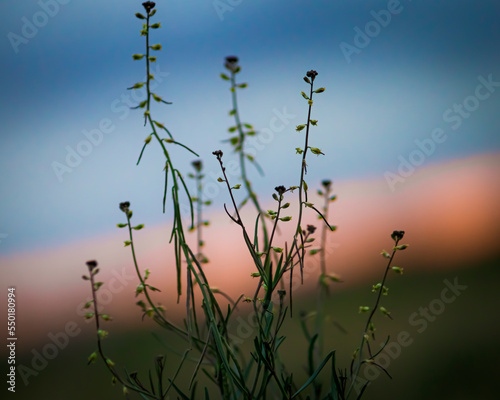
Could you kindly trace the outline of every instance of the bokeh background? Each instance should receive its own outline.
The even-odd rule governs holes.
[[[413,342],[389,361],[393,381],[382,375],[373,380],[368,398],[495,398],[494,377],[499,371],[497,360],[499,249],[500,104],[499,5],[494,1],[354,1],[158,1],[155,19],[163,27],[153,32],[153,43],[163,44],[153,71],[157,84],[154,91],[174,104],[154,106],[153,111],[179,141],[194,149],[203,161],[207,179],[204,197],[214,202],[204,213],[212,224],[205,232],[208,274],[213,284],[235,296],[252,292],[251,266],[236,225],[230,223],[222,208],[229,196],[216,181],[220,171],[211,151],[223,149],[226,164],[236,159],[227,144],[231,100],[227,82],[220,79],[225,56],[237,55],[243,68],[237,79],[250,85],[238,93],[243,121],[253,124],[259,133],[250,146],[266,175],[249,168],[254,187],[266,209],[274,206],[271,196],[274,186],[298,184],[300,160],[294,149],[303,145],[303,135],[294,131],[307,117],[307,105],[299,92],[307,88],[302,78],[308,69],[318,70],[317,84],[327,90],[316,98],[312,117],[320,121],[312,133],[311,145],[322,149],[326,156],[309,156],[307,181],[310,188],[319,188],[322,179],[332,179],[339,201],[332,203],[331,220],[339,229],[328,237],[328,267],[345,281],[334,289],[327,305],[331,320],[342,325],[348,335],[329,324],[327,344],[337,350],[340,365],[347,365],[365,320],[357,312],[359,305],[372,302],[371,285],[377,282],[384,267],[380,251],[391,246],[390,232],[403,228],[410,247],[397,256],[405,274],[392,277],[387,304],[395,320],[380,320],[380,339],[407,331]],[[131,55],[145,51],[140,22],[133,14],[142,11],[141,1],[109,1],[43,0],[36,2],[3,1],[0,5],[2,92],[0,151],[0,273],[4,300],[9,286],[16,286],[18,334],[16,397],[28,399],[43,393],[52,398],[123,398],[101,366],[86,367],[86,358],[95,348],[93,328],[82,319],[81,305],[89,295],[88,287],[81,279],[87,259],[98,259],[109,296],[103,301],[115,320],[110,327],[109,351],[130,369],[152,367],[152,359],[162,348],[150,333],[155,327],[141,322],[133,294],[136,286],[128,247],[123,249],[124,232],[115,228],[124,218],[118,207],[119,201],[131,201],[135,221],[147,227],[136,235],[142,268],[151,268],[153,282],[163,290],[158,297],[177,316],[184,308],[175,304],[174,268],[168,243],[171,211],[162,214],[163,160],[159,147],[149,145],[139,167],[135,164],[148,131],[143,125],[142,112],[128,109],[144,99],[144,93],[126,90],[145,76],[144,61],[133,61]],[[295,319],[287,322],[291,363],[300,375],[305,363],[306,344]],[[312,310],[318,263],[311,258],[304,286],[296,290],[299,307]],[[192,172],[193,155],[178,147],[173,158],[180,171]],[[441,295],[450,282],[460,285],[455,300],[445,304]],[[254,211],[246,205],[245,218],[253,222]],[[239,172],[234,170],[230,179],[238,184]],[[307,222],[317,223],[313,215],[306,215]],[[0,307],[6,321],[6,301]]]

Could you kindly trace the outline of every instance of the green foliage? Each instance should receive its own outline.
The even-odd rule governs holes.
[[[141,34],[146,40],[146,54],[133,54],[133,60],[145,60],[147,81],[132,85],[130,91],[146,87],[147,97],[136,109],[143,109],[144,123],[149,132],[137,162],[141,160],[147,146],[155,139],[165,156],[165,173],[163,207],[165,213],[169,191],[174,218],[169,242],[174,246],[178,300],[183,297],[186,303],[185,325],[181,327],[170,320],[163,306],[155,301],[153,294],[161,290],[148,283],[151,273],[148,268],[142,273],[137,261],[133,232],[145,229],[144,224],[131,225],[133,214],[129,202],[119,203],[127,221],[116,224],[118,228],[128,228],[128,237],[123,243],[130,248],[138,282],[136,289],[137,305],[142,310],[142,318],[150,318],[164,329],[181,337],[186,342],[186,349],[177,367],[168,364],[166,355],[156,356],[146,382],[141,381],[137,372],[121,371],[104,350],[103,341],[110,335],[100,324],[113,319],[109,315],[100,313],[96,294],[104,283],[94,281],[99,270],[96,261],[87,261],[89,275],[82,278],[91,284],[92,300],[86,303],[85,319],[95,319],[97,349],[88,358],[88,364],[101,359],[112,376],[113,382],[121,384],[123,393],[135,392],[145,399],[166,399],[169,395],[184,399],[200,398],[196,391],[200,382],[204,385],[204,396],[207,400],[215,387],[217,392],[216,398],[228,399],[295,398],[334,399],[360,399],[369,383],[359,384],[360,372],[365,365],[373,365],[387,372],[374,358],[381,352],[372,353],[369,343],[375,336],[374,316],[377,311],[391,319],[390,311],[381,305],[381,296],[388,294],[387,277],[389,269],[400,275],[404,269],[391,265],[396,252],[407,248],[407,244],[399,244],[405,232],[395,230],[391,236],[394,241],[392,253],[381,252],[388,262],[381,282],[373,285],[372,290],[377,296],[373,306],[360,306],[359,311],[368,315],[359,348],[355,351],[350,368],[337,369],[334,349],[324,354],[323,346],[325,310],[323,305],[331,285],[342,282],[337,275],[326,270],[327,235],[337,228],[328,222],[329,205],[337,198],[331,192],[331,180],[324,180],[318,193],[324,203],[320,210],[308,200],[308,187],[304,179],[307,169],[307,154],[325,155],[320,149],[309,145],[313,127],[319,122],[311,118],[314,95],[324,92],[325,88],[313,89],[318,72],[310,69],[303,78],[310,92],[300,91],[307,104],[307,119],[295,129],[303,135],[304,146],[294,150],[301,156],[298,185],[287,187],[282,185],[274,187],[275,208],[264,212],[248,178],[246,165],[250,163],[262,172],[253,155],[245,152],[245,137],[258,134],[252,125],[241,120],[237,97],[238,91],[246,88],[248,83],[236,83],[236,76],[242,70],[235,55],[225,59],[226,72],[219,76],[230,85],[232,105],[229,114],[235,122],[228,130],[232,136],[226,140],[240,159],[241,183],[231,182],[224,166],[223,153],[220,149],[213,152],[220,166],[219,182],[225,186],[230,199],[231,211],[224,205],[228,218],[240,227],[243,240],[256,268],[252,276],[257,282],[253,298],[241,296],[235,302],[219,289],[211,287],[202,266],[210,262],[203,252],[203,231],[210,223],[202,218],[203,208],[212,202],[203,198],[203,164],[200,159],[192,162],[195,173],[187,173],[195,181],[197,190],[195,197],[190,194],[183,176],[172,162],[171,153],[178,146],[198,156],[194,151],[177,141],[163,123],[153,118],[152,102],[171,104],[151,90],[150,62],[156,62],[156,57],[150,57],[150,50],[161,51],[161,44],[149,45],[150,30],[162,28],[160,23],[150,24],[150,18],[156,13],[154,2],[143,3],[147,15],[136,13],[136,17],[144,21]],[[318,281],[318,304],[314,314],[300,313],[300,323],[307,343],[304,347],[307,375],[305,382],[298,382],[280,358],[280,349],[286,338],[281,331],[286,318],[293,318],[293,275],[302,277],[306,256],[320,257],[321,272]],[[251,303],[256,324],[251,341],[251,350],[243,350],[230,333],[230,325],[240,302]],[[196,251],[187,243],[179,199],[182,192],[186,194],[190,205],[190,230],[197,233]],[[322,222],[319,244],[311,250],[317,228],[312,225],[303,226],[303,213],[314,211]],[[247,227],[240,215],[241,209],[249,201],[256,211],[255,226]],[[293,235],[288,242],[280,243],[279,225],[283,223],[294,224]],[[290,205],[290,201],[297,201],[297,216],[283,215]],[[190,384],[186,386],[176,382],[180,373],[190,374]],[[233,194],[239,188],[245,192],[244,200],[238,205]],[[329,385],[319,379],[320,373],[329,374]],[[218,299],[219,295],[228,300],[227,309]],[[197,361],[187,367],[188,357]],[[313,327],[307,322],[311,317],[314,321]],[[285,287],[285,280],[289,280],[289,287]]]

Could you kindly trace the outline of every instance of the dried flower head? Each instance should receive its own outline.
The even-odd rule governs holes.
[[[229,70],[233,72],[235,72],[238,67],[238,58],[235,56],[227,56],[225,60],[225,67]]]
[[[315,77],[318,75],[317,71],[313,70],[311,70],[306,73],[307,78],[308,77],[311,78],[311,81],[314,81]]]
[[[314,225],[307,225],[307,231],[308,233],[313,234],[315,232],[316,228]]]
[[[392,235],[391,233],[391,238],[396,242],[402,239],[405,233],[405,231],[393,231]]]
[[[282,185],[275,187],[275,189],[278,193],[278,194],[282,195],[286,192],[286,188]]]
[[[125,202],[120,203],[119,207],[121,208],[119,209],[126,213],[129,211],[130,204],[131,203],[127,201]]]
[[[147,1],[147,2],[142,3],[147,13],[149,14],[150,11],[154,8],[156,4],[155,3],[151,1]]]
[[[332,181],[330,180],[324,180],[323,179],[322,184],[325,189],[329,189],[331,185]]]
[[[87,261],[86,263],[90,272],[92,272],[97,266],[97,261],[93,260],[89,260],[91,261]]]
[[[216,150],[215,152],[214,150],[212,154],[216,156],[219,161],[220,161],[223,155],[223,152],[220,150]]]
[[[192,162],[192,164],[196,171],[199,172],[202,170],[202,161],[200,160],[196,160]]]

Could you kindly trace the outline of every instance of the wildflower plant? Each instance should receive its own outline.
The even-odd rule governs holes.
[[[327,271],[326,257],[327,235],[337,229],[329,223],[329,205],[335,200],[330,179],[324,181],[318,193],[324,204],[318,207],[313,203],[306,180],[308,154],[325,155],[316,145],[319,140],[312,132],[318,121],[312,118],[315,95],[323,93],[325,88],[315,88],[318,72],[309,70],[303,78],[307,86],[307,93],[302,90],[301,95],[307,103],[307,116],[303,124],[296,125],[296,132],[303,136],[304,146],[295,150],[300,157],[298,168],[299,178],[292,186],[276,185],[271,195],[275,205],[265,212],[252,188],[247,172],[247,163],[252,163],[262,173],[254,157],[245,151],[245,138],[257,134],[252,125],[241,121],[236,92],[247,87],[247,83],[236,83],[236,76],[241,70],[236,56],[227,57],[222,78],[230,83],[232,107],[229,113],[236,123],[228,129],[231,137],[227,140],[239,158],[241,170],[241,182],[231,182],[227,174],[222,150],[212,151],[221,172],[219,181],[227,189],[229,205],[223,204],[228,218],[239,227],[249,256],[255,266],[252,276],[258,279],[252,296],[241,296],[235,301],[222,291],[211,286],[204,271],[208,259],[203,248],[202,229],[210,224],[202,218],[203,207],[210,205],[211,201],[203,199],[203,162],[197,158],[192,164],[195,172],[187,175],[195,181],[197,193],[192,196],[180,171],[175,167],[172,155],[178,151],[196,153],[176,140],[152,108],[153,103],[172,104],[151,91],[150,63],[157,61],[152,52],[161,51],[161,44],[150,44],[151,32],[161,27],[160,23],[149,22],[156,12],[154,1],[143,2],[145,14],[136,13],[136,17],[143,21],[141,34],[146,40],[146,53],[133,55],[133,60],[146,60],[146,81],[134,84],[130,90],[146,87],[147,98],[135,108],[143,110],[144,124],[149,132],[139,157],[138,164],[152,141],[156,141],[165,157],[163,212],[169,207],[174,212],[170,243],[174,247],[177,285],[177,301],[184,299],[186,312],[183,327],[174,323],[156,297],[161,290],[149,283],[150,269],[140,269],[133,236],[144,228],[143,224],[132,224],[133,211],[129,202],[122,202],[119,206],[126,219],[116,227],[129,230],[124,245],[130,248],[138,281],[135,294],[143,318],[150,318],[165,330],[182,338],[186,346],[177,366],[167,362],[167,354],[154,358],[154,369],[143,375],[117,366],[104,348],[104,340],[109,334],[102,326],[113,318],[100,312],[96,294],[104,283],[96,280],[99,270],[95,260],[87,262],[88,274],[82,277],[91,283],[92,299],[85,304],[87,319],[95,319],[97,350],[88,357],[89,364],[101,359],[112,376],[112,382],[121,384],[124,393],[134,392],[144,399],[166,399],[170,394],[183,399],[205,398],[244,399],[280,398],[360,399],[369,383],[359,385],[360,374],[366,365],[374,365],[388,373],[375,359],[383,349],[373,352],[369,342],[375,338],[375,316],[377,312],[392,319],[390,312],[382,304],[382,296],[388,294],[388,272],[402,273],[403,269],[392,265],[395,254],[408,246],[400,243],[404,235],[404,231],[394,231],[391,236],[394,241],[392,252],[381,252],[388,259],[382,280],[371,288],[376,296],[373,306],[360,306],[359,311],[368,315],[359,346],[349,368],[337,369],[335,350],[323,351],[325,332],[323,321],[327,312],[324,306],[331,283],[341,282],[338,276]],[[316,255],[320,257],[321,272],[318,279],[318,302],[312,331],[302,313],[301,323],[307,342],[304,354],[307,361],[307,378],[299,383],[280,356],[281,348],[286,339],[282,329],[286,318],[293,318],[293,279],[303,280],[305,258]],[[230,332],[232,322],[240,305],[249,304],[256,323],[249,349],[243,348]],[[184,229],[184,217],[181,213],[180,198],[184,192],[190,203],[189,230],[196,231],[196,246],[190,247]],[[256,212],[255,222],[251,226],[241,218],[240,210],[248,202],[252,202]],[[319,245],[315,245],[317,226],[304,223],[306,211],[316,214],[321,222]],[[284,241],[279,233],[281,224],[294,224],[292,237]],[[246,193],[243,203],[236,204],[234,191],[243,187]],[[297,202],[297,215],[291,215],[289,208],[292,201]],[[329,383],[320,380],[319,373],[329,371]],[[180,375],[188,378],[188,383],[179,379]],[[202,394],[198,391],[199,385],[203,385]],[[185,284],[181,278],[184,273],[186,277]]]

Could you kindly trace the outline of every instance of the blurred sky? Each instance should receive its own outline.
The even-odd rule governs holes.
[[[219,78],[225,55],[237,55],[243,68],[237,79],[250,85],[238,93],[243,120],[268,133],[258,142],[256,158],[268,174],[264,180],[252,169],[250,175],[260,196],[269,196],[275,185],[297,185],[301,162],[293,149],[303,145],[303,136],[293,129],[307,119],[307,105],[299,92],[308,89],[302,78],[309,68],[319,72],[315,85],[326,87],[326,92],[316,96],[312,117],[320,121],[312,133],[311,146],[320,147],[326,156],[309,158],[308,184],[317,185],[321,179],[386,181],[386,172],[397,174],[401,164],[413,157],[415,169],[486,153],[497,154],[500,150],[500,55],[500,26],[498,22],[500,7],[497,1],[341,1],[204,1],[173,0],[156,2],[158,11],[152,22],[161,21],[162,28],[152,33],[152,42],[163,46],[153,70],[159,83],[155,91],[173,105],[155,105],[152,114],[165,123],[176,139],[200,153],[212,183],[220,173],[211,152],[219,148],[226,152],[226,163],[234,157],[222,140],[228,137],[230,97],[227,83]],[[148,130],[142,126],[141,112],[127,109],[125,97],[132,94],[125,89],[144,79],[144,61],[133,61],[131,55],[144,52],[144,37],[140,37],[141,22],[133,14],[142,11],[141,1],[89,1],[53,0],[26,2],[4,0],[0,5],[1,55],[0,174],[0,254],[5,255],[67,244],[115,231],[115,224],[124,218],[117,204],[129,199],[134,210],[141,210],[141,221],[151,225],[171,218],[161,216],[163,158],[158,146],[149,146],[139,167],[135,164]],[[75,151],[90,130],[108,130],[72,168],[58,177],[53,163],[65,164],[68,152]],[[387,195],[396,194],[414,184],[413,173],[394,184],[383,185]],[[189,171],[193,155],[179,148],[174,161],[181,171]],[[423,159],[417,158],[418,143],[427,143],[427,153]],[[221,190],[212,196],[219,207],[228,196]],[[471,111],[459,111],[454,105],[464,103]],[[281,123],[274,123],[279,116],[288,115]]]

